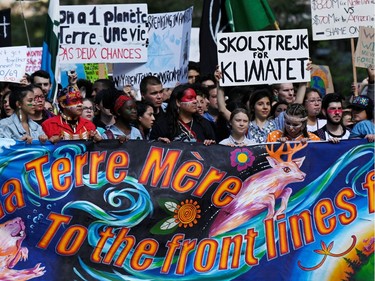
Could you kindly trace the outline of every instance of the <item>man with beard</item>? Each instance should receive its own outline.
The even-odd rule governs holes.
[[[343,112],[342,103],[343,99],[342,96],[336,93],[331,94],[327,94],[323,99],[322,104],[322,112],[326,117],[327,121],[326,125],[316,131],[315,134],[319,136],[321,140],[327,140],[337,144],[340,140],[349,138],[350,132],[342,123]]]

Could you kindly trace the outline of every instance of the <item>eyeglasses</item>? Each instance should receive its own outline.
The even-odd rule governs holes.
[[[291,128],[298,129],[302,127],[303,125],[303,123],[297,124],[299,125],[288,123],[290,122],[285,122],[285,126]]]
[[[88,111],[93,111],[94,110],[93,107],[83,107],[83,110]]]
[[[321,103],[322,101],[322,99],[313,99],[311,100],[306,100],[307,102],[312,103]]]
[[[41,100],[41,101],[45,100],[45,96],[44,95],[40,95],[38,96],[34,96],[34,101]]]

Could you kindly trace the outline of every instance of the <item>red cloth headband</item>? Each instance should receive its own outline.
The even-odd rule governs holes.
[[[117,113],[118,111],[125,103],[126,102],[130,100],[132,100],[132,98],[128,96],[124,95],[120,95],[116,100],[114,107],[114,112]]]

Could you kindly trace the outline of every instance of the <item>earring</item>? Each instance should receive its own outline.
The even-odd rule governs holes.
[[[19,119],[22,123],[22,118],[21,107],[19,107],[18,114]]]

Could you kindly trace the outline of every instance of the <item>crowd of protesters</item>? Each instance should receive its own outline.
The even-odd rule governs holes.
[[[69,74],[69,86],[59,89],[54,102],[47,99],[52,86],[49,74],[42,70],[36,71],[17,84],[0,82],[1,104],[0,137],[31,143],[35,139],[43,143],[47,141],[54,143],[63,140],[92,140],[96,142],[106,139],[116,139],[122,142],[133,140],[157,141],[167,143],[177,141],[201,143],[207,145],[218,144],[232,146],[247,146],[268,142],[307,141],[330,141],[337,144],[340,140],[355,138],[365,138],[372,143],[375,139],[374,124],[374,68],[370,67],[366,78],[358,89],[359,93],[346,99],[338,93],[322,93],[317,89],[309,87],[309,83],[292,84],[288,83],[273,85],[222,88],[219,83],[221,74],[219,69],[211,74],[201,74],[198,63],[189,62],[188,83],[178,85],[174,88],[164,88],[162,82],[156,76],[147,76],[139,83],[140,99],[129,84],[119,91],[111,79],[100,79],[93,82],[78,78],[75,72]]]

